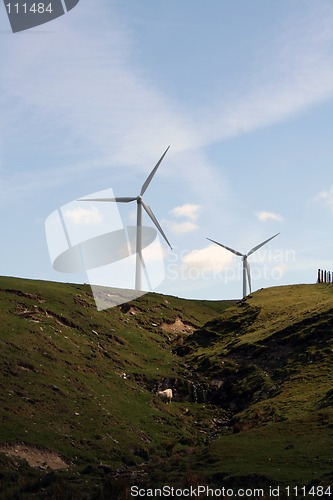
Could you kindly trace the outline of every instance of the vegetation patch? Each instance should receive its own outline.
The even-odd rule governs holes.
[[[333,353],[333,288],[326,285],[299,285],[261,290],[241,301],[194,301],[156,294],[147,294],[128,304],[97,312],[89,286],[5,278],[0,278],[0,306],[2,321],[0,327],[1,360],[0,429],[0,495],[4,498],[128,498],[128,484],[156,486],[166,484],[184,486],[197,484],[255,486],[271,484],[290,485],[328,484],[332,481]],[[155,392],[171,387],[174,395],[171,405],[161,401]]]

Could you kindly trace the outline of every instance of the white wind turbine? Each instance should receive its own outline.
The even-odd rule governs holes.
[[[247,254],[243,254],[233,249],[215,241],[209,238],[206,238],[210,241],[224,248],[238,256],[242,257],[243,265],[243,299],[247,294],[247,282],[248,280],[249,290],[251,294],[251,284],[250,267],[247,258],[253,253],[281,233],[278,233],[251,249]]]
[[[146,267],[145,266],[142,254],[142,206],[171,249],[172,248],[158,221],[157,220],[151,209],[143,200],[143,196],[163,159],[170,147],[170,145],[165,151],[143,184],[139,195],[135,197],[118,197],[112,198],[82,199],[77,201],[111,202],[127,203],[135,201],[137,202],[137,216],[136,239],[136,266],[135,285],[135,289],[141,291],[142,289],[142,267]]]

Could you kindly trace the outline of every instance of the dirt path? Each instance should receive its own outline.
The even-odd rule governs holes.
[[[179,317],[172,323],[166,323],[164,322],[160,324],[160,328],[164,331],[170,333],[188,333],[188,334],[192,333],[195,329],[191,324],[185,323]]]
[[[0,447],[0,451],[8,456],[15,458],[25,459],[31,467],[48,469],[55,470],[59,470],[68,469],[69,465],[56,453],[51,451],[41,449],[31,446],[19,444],[15,445],[9,446],[4,446]]]

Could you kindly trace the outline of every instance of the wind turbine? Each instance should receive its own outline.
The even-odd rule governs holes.
[[[147,189],[157,170],[170,147],[170,145],[165,151],[147,178],[143,184],[140,193],[135,197],[122,197],[108,198],[86,199],[88,198],[77,200],[81,201],[110,202],[128,203],[135,201],[137,202],[137,215],[136,238],[136,264],[135,287],[136,290],[142,290],[142,267],[146,267],[145,266],[142,254],[142,207],[144,209],[155,225],[158,230],[159,231],[170,248],[172,248],[166,236],[151,209],[143,200],[143,196]]]
[[[273,236],[251,249],[247,254],[243,254],[235,250],[220,243],[209,238],[206,238],[210,241],[224,248],[238,256],[242,257],[243,265],[243,299],[247,294],[247,282],[248,280],[249,290],[251,294],[251,284],[250,267],[247,258],[253,253],[263,246],[278,235],[281,233],[278,233]]]

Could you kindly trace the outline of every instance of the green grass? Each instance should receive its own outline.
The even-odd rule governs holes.
[[[212,480],[222,475],[226,481],[234,476],[243,477],[254,474],[282,485],[304,485],[316,480],[329,484],[333,470],[333,408],[333,287],[325,285],[299,285],[263,290],[232,307],[189,337],[182,352],[198,373],[209,378],[215,377],[223,383],[215,398],[220,406],[233,411],[232,426],[224,429],[224,435],[213,441],[188,465]]]
[[[134,316],[125,313],[126,308],[118,307],[102,312],[96,310],[89,287],[85,286],[0,278],[0,308],[3,314],[0,329],[1,357],[2,369],[0,375],[1,386],[6,389],[0,395],[2,420],[0,439],[2,443],[24,442],[55,449],[74,463],[99,462],[104,461],[116,468],[128,463],[141,462],[140,453],[150,455],[166,438],[176,441],[193,439],[191,431],[173,424],[181,415],[177,406],[166,408],[152,393],[159,383],[168,378],[184,377],[186,372],[178,365],[176,356],[172,351],[174,344],[157,325],[162,322],[172,322],[179,316],[193,325],[199,325],[203,318],[209,318],[226,307],[225,303],[203,303],[150,294],[132,302],[138,313]]]
[[[98,312],[89,286],[45,282],[2,277],[0,281],[1,341],[0,445],[22,443],[56,451],[72,466],[69,472],[50,473],[34,470],[1,455],[3,488],[0,492],[4,497],[43,495],[46,490],[56,498],[67,487],[68,498],[102,498],[111,491],[120,498],[125,487],[121,481],[129,475],[135,479],[142,466],[150,473],[142,480],[150,484],[164,484],[167,478],[180,485],[197,481],[243,485],[257,478],[258,485],[266,481],[282,485],[304,485],[316,481],[327,484],[332,479],[333,327],[333,287],[325,285],[298,285],[261,290],[242,301],[197,301],[156,294],[147,294],[129,304]],[[153,394],[157,388],[169,386],[175,388],[176,398],[172,405],[166,405]],[[184,331],[174,331],[160,327],[177,321],[183,321]]]

